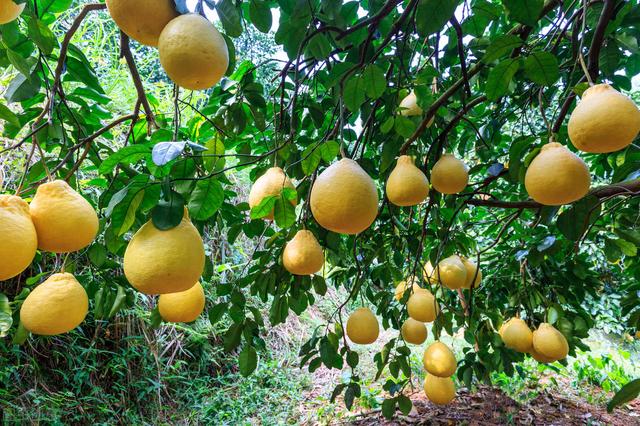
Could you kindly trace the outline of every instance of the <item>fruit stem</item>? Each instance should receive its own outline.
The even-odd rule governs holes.
[[[594,86],[594,83],[589,72],[583,56],[581,52],[579,55],[579,61],[582,69],[588,82],[589,86]]]

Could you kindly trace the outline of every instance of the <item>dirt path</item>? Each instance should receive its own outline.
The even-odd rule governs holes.
[[[399,412],[397,417],[390,421],[383,418],[379,411],[360,414],[357,419],[345,423],[353,426],[386,425],[481,425],[485,426],[500,425],[534,425],[538,426],[557,425],[597,425],[630,426],[640,425],[640,401],[635,401],[630,408],[622,408],[609,415],[603,407],[592,406],[583,400],[567,398],[544,392],[526,404],[521,404],[515,401],[498,389],[489,387],[481,387],[476,393],[470,394],[465,390],[460,390],[456,399],[452,404],[445,406],[437,406],[429,402],[421,391],[411,396],[415,409],[407,416],[402,416]]]

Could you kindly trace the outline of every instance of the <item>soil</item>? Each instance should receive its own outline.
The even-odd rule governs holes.
[[[357,418],[345,423],[353,426],[386,425],[480,425],[484,426],[501,425],[532,425],[539,426],[562,425],[597,425],[630,426],[640,425],[640,400],[636,400],[626,407],[616,409],[613,413],[607,413],[605,407],[594,406],[578,398],[568,398],[544,392],[525,404],[519,403],[509,397],[499,389],[484,386],[471,395],[466,389],[460,389],[455,401],[445,406],[437,406],[428,401],[422,392],[417,392],[411,396],[414,406],[412,411],[407,417],[398,412],[393,420],[385,420],[379,410],[358,415]]]

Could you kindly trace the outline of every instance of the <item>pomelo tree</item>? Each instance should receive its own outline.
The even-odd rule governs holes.
[[[139,287],[123,276],[123,258],[131,237],[147,222],[166,233],[180,225],[185,211],[205,241],[204,280],[218,282],[206,308],[210,322],[232,320],[224,338],[225,350],[238,352],[241,373],[252,374],[267,326],[284,322],[289,315],[300,315],[332,286],[345,289],[347,295],[325,327],[319,328],[300,350],[301,364],[309,369],[351,367],[350,383],[337,384],[332,399],[342,394],[348,407],[360,394],[359,358],[347,336],[347,306],[366,307],[376,314],[382,329],[400,330],[411,314],[408,302],[424,313],[419,297],[437,304],[429,333],[458,335],[469,343],[454,372],[461,383],[488,382],[492,371],[514,372],[514,364],[529,355],[508,348],[499,333],[503,321],[519,316],[532,331],[547,322],[567,341],[569,354],[588,349],[583,340],[594,325],[593,314],[581,305],[587,295],[598,295],[604,282],[613,282],[627,295],[623,305],[629,329],[640,330],[640,268],[639,264],[640,146],[634,141],[640,128],[637,107],[627,97],[639,72],[640,6],[637,1],[449,0],[280,0],[158,1],[132,8],[133,1],[0,0],[0,68],[2,73],[0,183],[4,192],[31,201],[40,185],[60,179],[91,202],[101,222],[93,243],[67,255],[40,249],[28,267],[2,281],[0,328],[18,344],[30,337],[20,318],[21,305],[37,284],[64,268],[72,270],[89,295],[90,317],[107,320],[137,302]],[[387,370],[385,416],[412,408],[404,392],[412,377],[407,340],[395,333],[373,357],[380,377]],[[87,36],[104,37],[112,55],[118,55],[136,90],[127,112],[112,111],[101,64],[91,61],[82,38]],[[249,30],[273,34],[282,54],[238,62],[235,40]],[[157,83],[172,88],[172,109],[163,110],[137,65],[140,51],[160,57]],[[250,263],[220,282],[216,268],[228,248],[241,239],[253,243]],[[267,173],[278,174],[280,185],[260,183],[255,201],[239,191],[231,177],[244,171],[253,183]],[[308,248],[320,272],[307,271],[295,255],[282,257],[289,241]],[[122,31],[79,35],[88,22],[116,20]],[[640,385],[632,381],[614,403],[632,398]],[[263,318],[258,304],[268,304],[268,318]],[[163,320],[157,308],[150,318],[156,323]],[[446,284],[459,271],[460,284]],[[196,27],[192,38],[183,35]]]

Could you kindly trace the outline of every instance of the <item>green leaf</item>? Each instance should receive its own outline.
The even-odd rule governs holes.
[[[271,196],[264,197],[259,204],[253,207],[250,212],[250,219],[259,219],[264,218],[272,214],[276,201],[280,197],[276,195],[269,195]]]
[[[38,19],[28,19],[28,34],[31,39],[40,49],[45,56],[50,54],[57,45],[57,41],[54,34],[45,23]]]
[[[121,226],[117,231],[117,235],[120,236],[126,233],[131,227],[134,223],[136,218],[136,214],[139,207],[145,195],[145,191],[141,190],[132,198],[130,203],[127,209]]]
[[[499,37],[492,42],[486,50],[485,54],[482,59],[483,62],[488,63],[492,62],[502,57],[511,52],[515,49],[519,47],[523,44],[523,40],[519,37],[514,35],[507,34]]]
[[[459,3],[459,0],[420,0],[416,13],[416,25],[418,32],[421,36],[428,36],[434,33],[441,31],[445,25],[452,17]]]
[[[0,337],[5,337],[10,329],[13,323],[12,313],[8,297],[4,294],[0,292]]]
[[[325,278],[319,275],[314,275],[312,278],[312,284],[315,291],[318,295],[323,296],[327,293],[327,288]]]
[[[339,153],[339,143],[333,140],[329,140],[324,143],[320,146],[320,150],[322,158],[326,163],[331,163],[336,157]]]
[[[322,33],[318,33],[309,40],[307,46],[307,50],[313,58],[320,60],[326,59],[332,50],[332,47],[328,37]]]
[[[214,325],[218,323],[228,308],[228,303],[224,302],[220,302],[208,310],[208,317],[211,324]]]
[[[152,210],[152,219],[154,226],[160,230],[168,230],[176,227],[182,220],[184,216],[184,211],[185,201],[182,195],[174,191],[172,191],[161,199],[157,206]]]
[[[372,65],[367,66],[362,76],[365,86],[365,91],[367,96],[372,99],[378,99],[385,92],[387,85],[385,74],[383,70],[375,64],[370,64]]]
[[[266,2],[261,0],[250,0],[249,11],[250,20],[258,30],[264,33],[268,33],[272,26],[272,14],[271,10]]]
[[[274,218],[277,225],[282,228],[287,228],[293,225],[296,219],[295,206],[281,194],[280,196],[276,198],[274,209]]]
[[[119,150],[107,157],[99,166],[99,173],[103,175],[113,172],[117,165],[121,164],[124,165],[130,165],[145,158],[151,151],[151,147],[147,145],[131,145],[119,149]]]
[[[25,101],[35,96],[39,92],[41,85],[40,78],[34,73],[29,79],[20,73],[15,76],[8,86],[4,94],[4,96],[8,103],[12,103]]]
[[[610,413],[617,407],[635,399],[640,395],[640,379],[636,379],[629,382],[622,387],[614,396],[607,405],[607,411]]]
[[[360,107],[365,101],[365,84],[363,78],[358,75],[352,75],[347,81],[344,87],[343,98],[345,106],[352,112],[358,111]]]
[[[620,249],[623,254],[633,257],[637,255],[637,248],[635,244],[631,242],[627,241],[623,239],[615,239],[614,242]]]
[[[18,53],[10,49],[7,49],[6,52],[7,57],[16,70],[20,72],[23,76],[29,77],[31,73],[30,65],[25,58],[24,58]]]
[[[233,0],[221,0],[215,7],[226,34],[232,37],[239,37],[242,33],[242,25],[239,11],[236,7]]]
[[[588,227],[599,215],[601,209],[598,198],[594,196],[588,196],[573,204],[571,207],[563,211],[558,217],[556,223],[559,229],[564,236],[570,240],[575,241],[579,241]]]
[[[191,217],[196,220],[203,221],[208,219],[214,215],[222,205],[224,201],[224,191],[220,182],[217,179],[212,178],[198,181],[194,190],[191,195],[188,205],[188,207]]]
[[[400,394],[402,395],[398,395],[397,400],[398,406],[400,410],[404,415],[408,415],[411,411],[413,405],[410,399],[405,395]]]
[[[150,181],[150,175],[136,175],[128,185],[112,196],[105,211],[105,216],[111,219],[110,226],[116,235],[121,235],[130,229],[124,225],[131,221],[127,217],[131,212],[131,206],[139,193],[145,191]]]
[[[88,256],[90,261],[97,267],[101,267],[105,262],[107,258],[107,252],[106,247],[98,243],[94,243],[90,248],[88,252]]]
[[[5,105],[1,103],[0,104],[0,119],[2,119],[13,126],[20,127],[20,122],[16,114],[12,111]]]
[[[382,412],[383,416],[387,419],[392,419],[395,413],[396,409],[396,400],[395,398],[391,398],[389,399],[385,399],[382,404]]]
[[[245,377],[247,377],[253,373],[257,367],[258,360],[257,353],[253,347],[249,345],[245,345],[239,355],[239,369],[241,374]]]
[[[304,173],[308,176],[312,174],[316,170],[320,163],[322,157],[319,146],[312,144],[305,149],[302,154],[302,159],[301,166]]]
[[[507,11],[510,18],[516,21],[529,26],[534,26],[540,17],[544,4],[544,0],[503,0],[503,3]]]
[[[244,328],[242,323],[233,323],[230,327],[225,334],[223,340],[223,344],[225,352],[229,352],[239,346],[241,340],[243,328]]]
[[[493,101],[497,100],[508,92],[509,86],[515,74],[519,70],[520,63],[518,59],[506,59],[494,67],[489,73],[486,85],[486,94],[488,99]]]
[[[30,335],[30,332],[23,326],[22,322],[20,322],[12,339],[12,343],[14,344],[21,345],[25,342]]]
[[[527,57],[524,63],[524,68],[525,74],[530,80],[539,85],[545,86],[549,86],[556,82],[560,77],[558,61],[554,55],[548,52],[539,51],[533,53]]]

